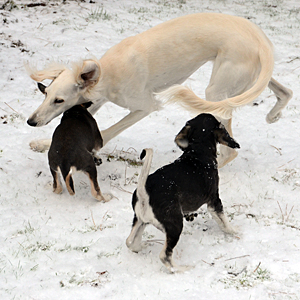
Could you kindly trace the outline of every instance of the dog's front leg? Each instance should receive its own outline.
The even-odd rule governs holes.
[[[151,112],[146,111],[139,110],[132,112],[131,112],[117,123],[105,130],[101,131],[101,135],[103,139],[103,145],[104,145],[110,140],[119,134],[123,131],[131,126],[148,115]]]
[[[53,139],[44,139],[42,140],[35,140],[31,141],[29,145],[31,149],[38,152],[42,152],[48,150],[49,150],[52,140]]]

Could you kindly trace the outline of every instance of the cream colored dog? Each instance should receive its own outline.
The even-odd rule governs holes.
[[[54,118],[76,104],[92,101],[94,103],[89,110],[93,115],[105,102],[109,101],[130,110],[130,113],[117,123],[101,132],[104,144],[127,128],[159,108],[159,103],[155,98],[155,92],[172,101],[179,101],[182,105],[198,114],[202,112],[212,113],[218,117],[232,136],[231,123],[232,110],[251,102],[268,86],[275,94],[277,98],[277,103],[267,115],[267,122],[272,123],[279,119],[281,112],[292,96],[292,91],[284,87],[272,78],[273,67],[274,63],[272,44],[262,31],[254,24],[243,18],[228,15],[212,13],[200,13],[180,17],[158,25],[140,34],[125,39],[107,51],[100,60],[86,60],[76,64],[70,69],[63,65],[53,64],[41,71],[34,70],[29,68],[31,78],[38,82],[48,79],[54,80],[47,88],[39,83],[39,87],[46,95],[45,100],[28,119],[28,124],[32,126],[44,126]],[[211,78],[206,91],[206,100],[201,99],[185,86],[175,86],[182,83],[208,60],[214,62]],[[224,147],[218,160],[220,168],[237,156],[235,150]],[[51,140],[41,140],[30,143],[37,150],[43,150],[49,147]]]

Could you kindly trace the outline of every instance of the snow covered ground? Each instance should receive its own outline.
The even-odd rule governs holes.
[[[298,0],[229,1],[215,0],[135,0],[54,1],[2,0],[0,4],[1,25],[0,30],[0,197],[0,299],[6,299],[185,299],[300,299],[300,160],[299,156],[300,112],[299,94],[300,60],[300,8]],[[147,227],[144,237],[150,243],[140,254],[133,253],[126,248],[125,240],[130,232],[133,214],[131,206],[131,194],[135,189],[140,166],[134,166],[143,147],[152,147],[154,151],[153,170],[174,160],[181,152],[173,142],[174,137],[192,115],[176,106],[170,106],[152,114],[109,142],[103,149],[103,163],[98,169],[98,178],[102,191],[113,194],[114,198],[109,203],[99,203],[91,197],[88,177],[78,173],[74,176],[76,195],[71,197],[65,189],[62,195],[52,193],[52,180],[47,161],[47,153],[33,152],[28,145],[31,140],[39,138],[50,138],[59,121],[58,117],[46,126],[38,128],[29,127],[26,122],[28,116],[37,108],[44,98],[23,68],[24,61],[35,63],[41,68],[50,61],[59,60],[67,63],[93,55],[100,57],[106,50],[126,37],[136,34],[168,19],[195,12],[219,12],[246,17],[261,27],[276,46],[275,78],[294,91],[294,96],[278,123],[268,125],[264,118],[275,102],[275,97],[267,88],[254,105],[249,105],[234,112],[233,134],[241,146],[238,158],[220,170],[220,196],[231,221],[240,231],[237,237],[229,237],[222,233],[203,207],[194,222],[185,222],[183,233],[174,252],[174,260],[179,264],[195,266],[187,273],[168,274],[158,257],[163,245],[164,235],[153,227]],[[107,103],[95,116],[100,129],[105,129],[125,115],[128,111]],[[198,94],[203,97],[212,65],[205,65],[186,82]],[[46,5],[29,6],[42,3]]]

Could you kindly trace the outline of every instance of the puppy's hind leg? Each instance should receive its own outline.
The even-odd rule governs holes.
[[[159,256],[161,261],[171,273],[178,272],[183,272],[188,270],[192,268],[189,266],[179,266],[174,263],[172,256],[174,247],[175,247],[178,242],[179,239],[182,231],[183,225],[183,220],[181,216],[181,219],[176,220],[165,227],[166,237],[166,241],[164,247],[161,252]]]
[[[97,200],[107,202],[113,198],[109,195],[102,195],[100,188],[98,184],[97,177],[97,172],[93,157],[90,154],[89,157],[89,165],[87,169],[83,171],[89,176],[91,187],[91,192],[92,194]]]
[[[58,171],[54,171],[50,166],[50,170],[53,177],[53,192],[57,194],[60,194],[62,192],[62,188],[59,177],[59,173]]]
[[[142,235],[146,226],[146,224],[139,219],[138,219],[136,215],[135,215],[133,220],[133,224],[132,229],[130,234],[126,240],[126,244],[128,248],[134,252],[139,252],[142,248]]]
[[[228,219],[226,215],[224,214],[223,207],[221,200],[218,197],[217,200],[211,201],[212,202],[208,203],[207,208],[212,217],[217,223],[221,230],[229,234],[233,234],[237,233],[237,230],[230,224]]]
[[[70,169],[69,173],[65,176],[63,175],[66,185],[67,189],[69,193],[69,194],[73,196],[75,194],[74,183],[72,177],[72,169]]]

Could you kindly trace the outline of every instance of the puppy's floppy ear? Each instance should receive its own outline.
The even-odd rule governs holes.
[[[100,65],[95,61],[91,60],[87,60],[83,62],[82,68],[79,73],[78,81],[80,85],[80,87],[84,88],[89,87],[94,85],[98,82],[100,78],[101,70]]]
[[[232,138],[231,138],[229,134],[225,128],[221,123],[219,127],[219,128],[214,129],[213,131],[215,138],[219,143],[229,147],[232,148],[240,148],[240,145]]]
[[[184,149],[188,147],[189,143],[189,138],[191,130],[191,126],[189,125],[185,125],[177,135],[175,139],[175,143],[177,144],[180,149],[184,151]]]
[[[46,86],[43,84],[39,82],[37,85],[38,85],[38,88],[44,95],[45,93]]]
[[[80,105],[87,109],[88,108],[94,103],[90,101],[89,102],[83,103]]]

